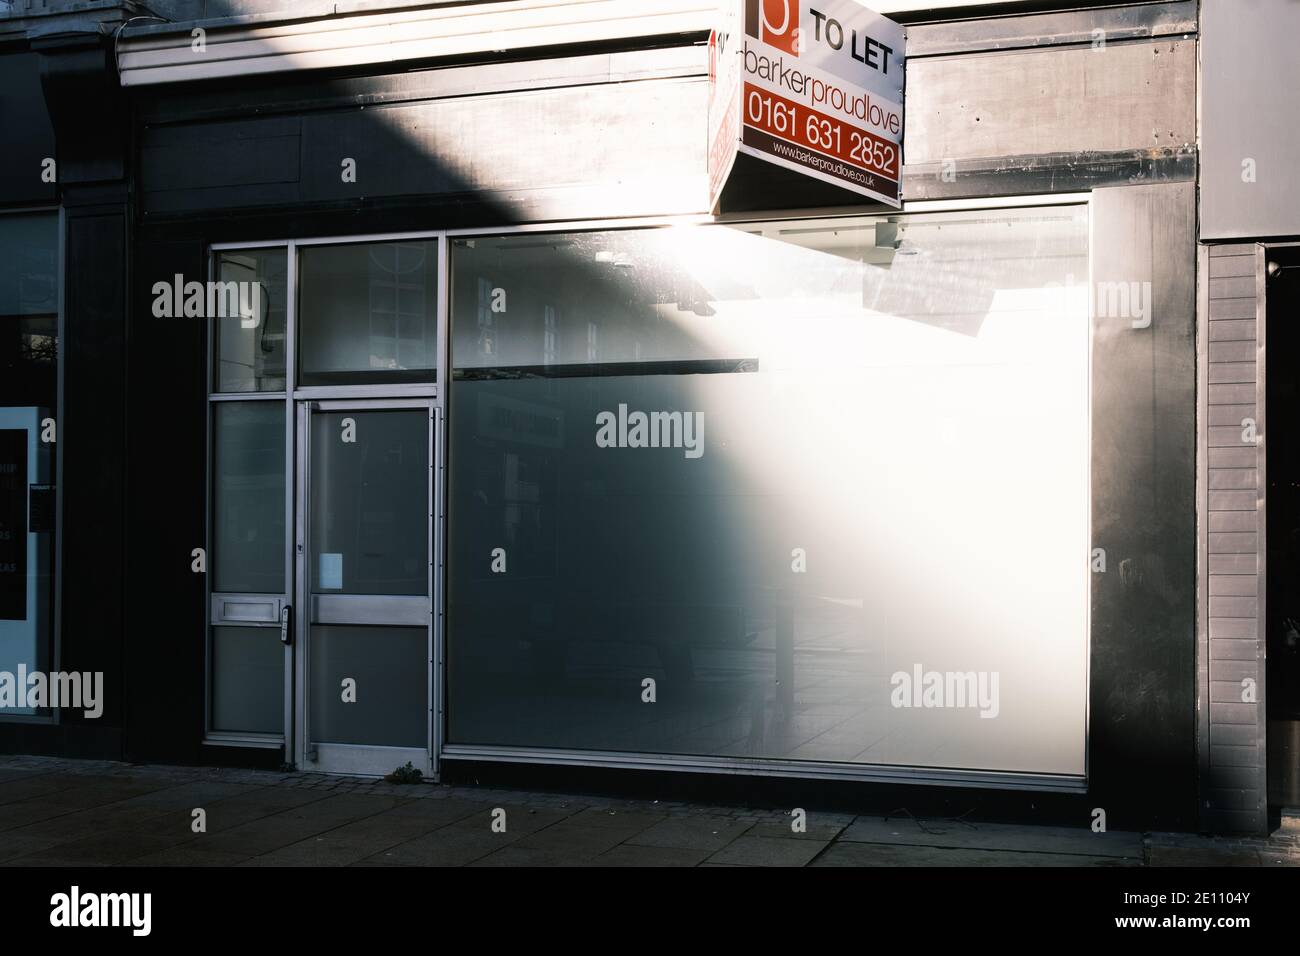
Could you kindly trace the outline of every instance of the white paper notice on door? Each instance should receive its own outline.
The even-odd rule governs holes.
[[[343,553],[321,553],[319,556],[318,587],[323,590],[328,589],[341,589],[343,585]]]

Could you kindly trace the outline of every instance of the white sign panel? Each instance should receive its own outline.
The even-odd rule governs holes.
[[[856,0],[730,0],[710,41],[709,177],[711,202],[715,209],[738,154],[749,155],[893,206],[901,206],[899,183],[903,129],[904,34],[901,26],[869,10]]]

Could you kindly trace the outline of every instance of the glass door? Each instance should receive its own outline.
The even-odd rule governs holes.
[[[383,775],[409,762],[427,776],[434,774],[434,590],[437,415],[430,399],[393,401],[323,401],[298,403],[296,562],[297,569],[296,676],[297,759],[301,770]]]

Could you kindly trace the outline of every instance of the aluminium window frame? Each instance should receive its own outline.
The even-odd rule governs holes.
[[[452,373],[450,350],[451,269],[450,244],[452,239],[496,237],[528,233],[603,232],[683,226],[720,226],[807,220],[865,219],[923,213],[1027,209],[1059,206],[1084,207],[1089,238],[1093,224],[1090,192],[910,202],[900,208],[866,212],[860,206],[760,211],[722,216],[702,214],[594,219],[450,229],[320,236],[310,238],[210,244],[210,255],[224,250],[285,247],[289,258],[289,350],[296,340],[297,248],[318,245],[429,239],[439,240],[438,339],[438,379],[433,385],[296,387],[296,364],[289,368],[284,396],[290,424],[296,401],[343,398],[399,398],[405,395],[431,397],[442,418],[436,453],[443,469],[448,468],[450,421],[446,411]],[[436,538],[441,577],[435,599],[435,680],[438,701],[433,732],[435,768],[444,760],[480,761],[748,775],[1050,792],[1087,793],[1091,767],[1091,600],[1086,601],[1084,630],[1084,730],[1082,775],[960,769],[757,758],[576,750],[572,749],[462,745],[446,743],[445,595],[447,574],[445,521],[449,518],[448,481],[444,479],[438,498],[439,520]],[[1093,316],[1088,316],[1087,388],[1088,469],[1084,507],[1090,541],[1092,528],[1092,366]],[[1080,568],[1091,594],[1091,572],[1081,555]],[[209,320],[208,376],[212,378],[212,324]],[[292,753],[293,741],[276,739],[274,746],[284,745]],[[1092,263],[1089,251],[1087,286],[1092,288]],[[204,739],[211,743],[235,743],[239,741]],[[294,443],[291,423],[287,443]],[[293,704],[291,688],[285,706]],[[233,393],[236,399],[251,393]],[[207,512],[210,529],[211,501]]]
[[[52,603],[49,640],[49,666],[52,673],[59,673],[62,666],[62,620],[64,536],[63,456],[58,447],[59,419],[65,406],[65,366],[66,342],[65,313],[66,213],[62,205],[45,204],[0,209],[0,216],[54,214],[57,220],[55,281],[56,285],[56,379],[55,394],[57,405],[54,415],[56,426],[54,481],[55,487],[55,527],[53,535],[54,561],[51,569],[50,596]],[[62,722],[62,708],[49,708],[49,714],[0,714],[0,724],[7,725],[27,724],[41,726],[59,726]]]

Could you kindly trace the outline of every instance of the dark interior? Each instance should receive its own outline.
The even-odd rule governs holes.
[[[1300,378],[1296,373],[1296,357],[1300,352],[1300,325],[1296,324],[1300,295],[1300,249],[1270,249],[1268,259],[1266,348],[1269,359],[1266,372],[1267,540],[1267,644],[1266,701],[1268,724],[1268,782],[1270,814],[1300,806],[1300,446],[1293,437],[1300,426]]]

